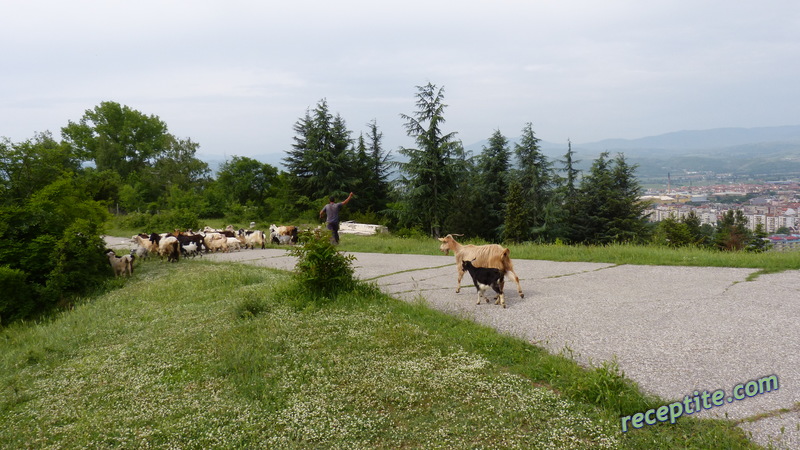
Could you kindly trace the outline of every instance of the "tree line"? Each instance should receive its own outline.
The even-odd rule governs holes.
[[[508,139],[497,129],[478,156],[466,152],[455,131],[446,131],[444,89],[430,83],[417,87],[415,111],[402,115],[406,132],[416,146],[399,148],[397,161],[383,145],[383,134],[374,119],[357,136],[323,98],[295,122],[293,143],[283,160],[286,171],[244,156],[234,156],[213,173],[207,164],[196,157],[199,143],[172,135],[163,120],[108,100],[85,112],[77,122],[67,121],[58,140],[48,131],[21,142],[0,139],[0,287],[6,294],[0,300],[0,324],[31,315],[91,290],[111,275],[100,238],[110,217],[115,214],[124,226],[149,232],[198,227],[202,218],[222,218],[234,224],[246,222],[312,224],[318,222],[318,211],[330,196],[342,198],[351,191],[358,195],[343,212],[343,219],[384,224],[400,236],[440,236],[452,232],[493,242],[559,242],[577,244],[656,241],[670,245],[704,245],[726,249],[744,248],[751,237],[736,216],[729,219],[724,228],[712,231],[689,222],[669,221],[655,228],[642,214],[646,206],[638,200],[642,189],[624,155],[600,154],[586,174],[576,169],[577,159],[569,143],[562,158],[551,162],[541,151],[531,122],[524,125],[520,140],[511,148]]]

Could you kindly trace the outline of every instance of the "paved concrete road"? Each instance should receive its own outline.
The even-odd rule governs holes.
[[[355,253],[357,277],[377,283],[384,291],[399,299],[410,300],[422,297],[434,308],[465,317],[559,353],[567,348],[571,356],[583,364],[596,364],[615,358],[624,374],[645,390],[672,402],[682,400],[696,392],[724,390],[726,400],[737,385],[776,374],[780,389],[701,411],[700,417],[716,416],[745,421],[740,425],[758,444],[800,449],[800,271],[759,276],[755,281],[744,281],[754,270],[746,269],[616,265],[597,263],[572,263],[530,260],[514,260],[525,297],[520,299],[513,282],[506,281],[506,310],[492,303],[476,305],[477,294],[467,273],[460,294],[455,294],[456,274],[453,256],[394,255]],[[282,250],[268,249],[210,255],[205,258],[235,261],[291,270],[295,261]]]

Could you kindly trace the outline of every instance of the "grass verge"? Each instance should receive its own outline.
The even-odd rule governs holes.
[[[179,265],[143,264],[125,287],[88,300],[49,321],[37,324],[19,324],[0,330],[0,446],[10,448],[184,447],[203,448],[433,448],[753,448],[740,430],[727,421],[681,418],[675,425],[663,424],[621,434],[618,416],[646,410],[664,402],[644,396],[610,364],[586,371],[570,360],[481,326],[431,310],[423,304],[394,300],[363,284],[325,304],[302,298],[286,273],[249,266],[187,261]]]
[[[800,269],[800,251],[751,253],[745,252],[725,252],[696,248],[673,248],[651,245],[615,244],[603,246],[593,246],[525,243],[517,245],[508,245],[511,251],[512,259],[528,259],[571,262],[598,262],[616,264],[659,265],[713,267],[756,268],[768,273]],[[353,252],[396,253],[440,255],[439,242],[434,239],[418,238],[401,238],[387,234],[371,236],[342,235],[340,250]],[[486,242],[465,240],[463,243],[482,244]]]

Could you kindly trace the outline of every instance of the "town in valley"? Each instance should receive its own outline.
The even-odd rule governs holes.
[[[650,207],[645,211],[650,221],[658,222],[671,217],[677,220],[684,218],[692,212],[700,219],[701,223],[716,226],[718,219],[729,210],[741,210],[747,220],[747,227],[753,232],[760,224],[770,242],[770,248],[774,250],[800,250],[800,219],[797,214],[800,209],[800,183],[797,179],[777,181],[760,181],[756,180],[736,181],[733,177],[719,176],[709,179],[705,177],[701,180],[689,178],[673,180],[668,176],[667,186],[653,186],[647,187],[641,199],[650,203]]]

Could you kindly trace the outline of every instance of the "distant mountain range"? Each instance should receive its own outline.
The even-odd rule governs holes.
[[[722,128],[706,130],[680,131],[636,139],[610,139],[587,143],[573,143],[572,148],[580,162],[579,168],[586,170],[602,152],[608,152],[613,156],[622,152],[630,164],[638,164],[637,175],[644,179],[666,179],[668,173],[675,177],[687,176],[699,172],[709,172],[715,174],[729,174],[738,177],[775,178],[800,178],[800,126],[781,126],[777,127],[743,128]],[[556,144],[541,140],[540,145],[544,154],[553,160],[561,159],[567,150],[567,144]],[[477,154],[487,145],[488,140],[464,147]],[[512,149],[517,142],[517,138],[509,140]]]
[[[675,179],[700,173],[715,174],[729,174],[734,177],[771,179],[800,178],[800,126],[779,126],[752,128],[721,128],[705,130],[679,131],[635,139],[609,139],[586,143],[572,143],[572,148],[580,162],[577,167],[585,171],[602,152],[609,152],[612,157],[622,152],[629,163],[638,165],[637,174],[641,180],[666,180],[668,173]],[[543,153],[558,167],[557,161],[567,152],[567,143],[559,144],[542,140],[540,144]],[[272,153],[252,156],[252,158],[282,169],[282,160],[286,153]],[[212,155],[197,155],[215,171],[225,161],[225,157]],[[488,144],[488,139],[464,146],[466,150],[478,155]],[[519,138],[508,138],[512,151]],[[399,155],[392,149],[392,157],[397,159]]]

